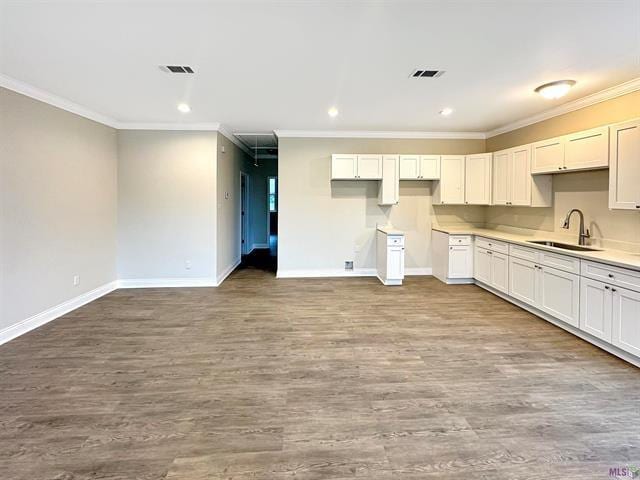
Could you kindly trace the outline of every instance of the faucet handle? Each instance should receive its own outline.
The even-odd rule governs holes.
[[[589,238],[591,237],[590,233],[589,228],[587,228],[585,233],[584,236],[585,238]]]

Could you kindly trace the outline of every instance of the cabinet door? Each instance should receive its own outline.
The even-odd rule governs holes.
[[[396,247],[387,247],[387,280],[400,280],[404,278],[404,248],[400,246]]]
[[[509,259],[508,255],[496,252],[491,252],[491,286],[504,293],[507,293],[509,288],[508,282],[509,272]]]
[[[409,180],[418,179],[420,175],[420,155],[400,155],[400,180]]]
[[[527,304],[536,306],[538,302],[537,279],[538,266],[533,262],[515,257],[511,256],[509,259],[509,295]]]
[[[491,283],[491,252],[483,248],[476,247],[474,253],[474,277],[475,279],[488,285]]]
[[[611,286],[601,282],[582,277],[581,282],[580,305],[580,321],[579,328],[584,331],[596,337],[611,343],[612,337],[612,297]]]
[[[612,287],[613,308],[612,319],[612,343],[616,346],[624,350],[637,356],[640,356],[640,293],[629,290],[616,287]]]
[[[332,154],[332,179],[355,179],[357,172],[357,155],[353,154]]]
[[[565,161],[564,165],[567,170],[576,170],[600,168],[606,168],[609,164],[609,127],[598,128],[572,134],[566,136]]]
[[[379,188],[378,205],[394,205],[398,203],[399,199],[399,155],[383,155],[382,163],[383,165],[383,173]]]
[[[382,178],[382,155],[357,155],[357,179],[368,179],[377,180]]]
[[[527,146],[517,147],[511,150],[510,179],[509,177],[510,189],[510,194],[509,205],[530,206],[532,197],[531,192],[532,185],[531,168],[531,148],[528,144]]]
[[[609,209],[640,209],[640,119],[612,126],[610,132],[610,144],[609,201]]]
[[[559,137],[538,142],[532,144],[532,162],[531,173],[552,173],[562,171],[564,167],[565,141],[565,137]]]
[[[579,294],[580,278],[578,275],[555,269],[550,267],[543,266],[539,268],[539,303],[538,308],[554,317],[559,319],[576,327],[579,327]]]
[[[471,246],[449,246],[449,267],[448,278],[473,278],[473,256]]]
[[[440,202],[444,204],[464,204],[465,198],[464,192],[465,174],[465,156],[453,156],[443,155],[441,158],[440,194]]]
[[[428,179],[433,180],[440,179],[440,164],[441,160],[439,155],[420,155],[420,166],[419,170],[421,179]]]
[[[493,154],[493,174],[492,197],[492,203],[495,205],[507,205],[510,197],[509,192],[510,170],[511,155],[509,150],[504,150]]]
[[[492,154],[481,154],[466,156],[465,161],[465,204],[490,205],[491,197]]]

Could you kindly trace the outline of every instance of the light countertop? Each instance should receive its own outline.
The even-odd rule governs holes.
[[[552,232],[535,232],[535,234],[529,235],[498,230],[482,228],[453,226],[449,227],[433,226],[433,230],[449,234],[468,235],[475,235],[516,244],[532,248],[553,252],[621,267],[640,271],[640,253],[636,253],[597,247],[598,251],[575,251],[542,245],[529,243],[528,240],[544,240],[557,241],[567,243],[577,243],[575,242],[567,242],[566,238],[561,239]]]
[[[405,232],[395,229],[394,227],[387,225],[377,225],[377,230],[382,232],[388,235],[398,235],[403,236]]]

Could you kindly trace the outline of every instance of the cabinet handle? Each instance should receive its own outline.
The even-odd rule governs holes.
[[[636,205],[636,207],[634,208],[640,209],[640,205]]]
[[[562,170],[562,167],[558,167],[559,170]]]
[[[614,278],[614,275],[610,273],[608,275],[609,278]]]
[[[616,292],[617,290],[614,288],[611,289],[612,292]]]
[[[487,254],[492,255],[493,252],[489,251],[487,251]]]
[[[569,167],[565,166],[562,168],[566,170],[566,169]]]
[[[603,287],[607,290],[608,290],[611,288],[608,286]]]

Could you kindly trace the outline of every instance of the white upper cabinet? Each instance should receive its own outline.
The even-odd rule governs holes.
[[[357,155],[353,154],[332,154],[332,168],[331,177],[333,180],[344,179],[355,179],[357,175]]]
[[[493,174],[492,197],[494,205],[508,205],[510,198],[509,190],[510,184],[510,165],[512,156],[509,150],[504,150],[493,154]]]
[[[379,192],[378,205],[394,205],[398,203],[399,199],[399,165],[400,163],[398,155],[383,155],[382,162],[382,179],[379,186]]]
[[[602,127],[571,134],[566,136],[564,169],[569,170],[575,170],[605,168],[609,166],[609,127]]]
[[[640,209],[640,118],[636,120],[615,125],[610,127],[610,142],[609,209]]]
[[[436,184],[434,190],[434,204],[465,204],[465,156],[443,155],[441,157],[440,172],[440,179]]]
[[[492,205],[548,207],[552,205],[552,179],[550,175],[540,175],[535,177],[531,175],[531,145],[525,145],[493,153],[493,170]]]
[[[488,205],[491,203],[491,186],[492,164],[492,153],[469,155],[465,157],[465,190],[464,194],[465,198],[465,204]]]
[[[532,146],[532,160],[531,173],[555,173],[564,170],[565,144],[565,137],[558,137],[534,143]]]
[[[440,178],[440,155],[400,155],[400,180],[432,180]]]
[[[357,179],[365,179],[377,180],[382,179],[382,155],[357,155]]]

